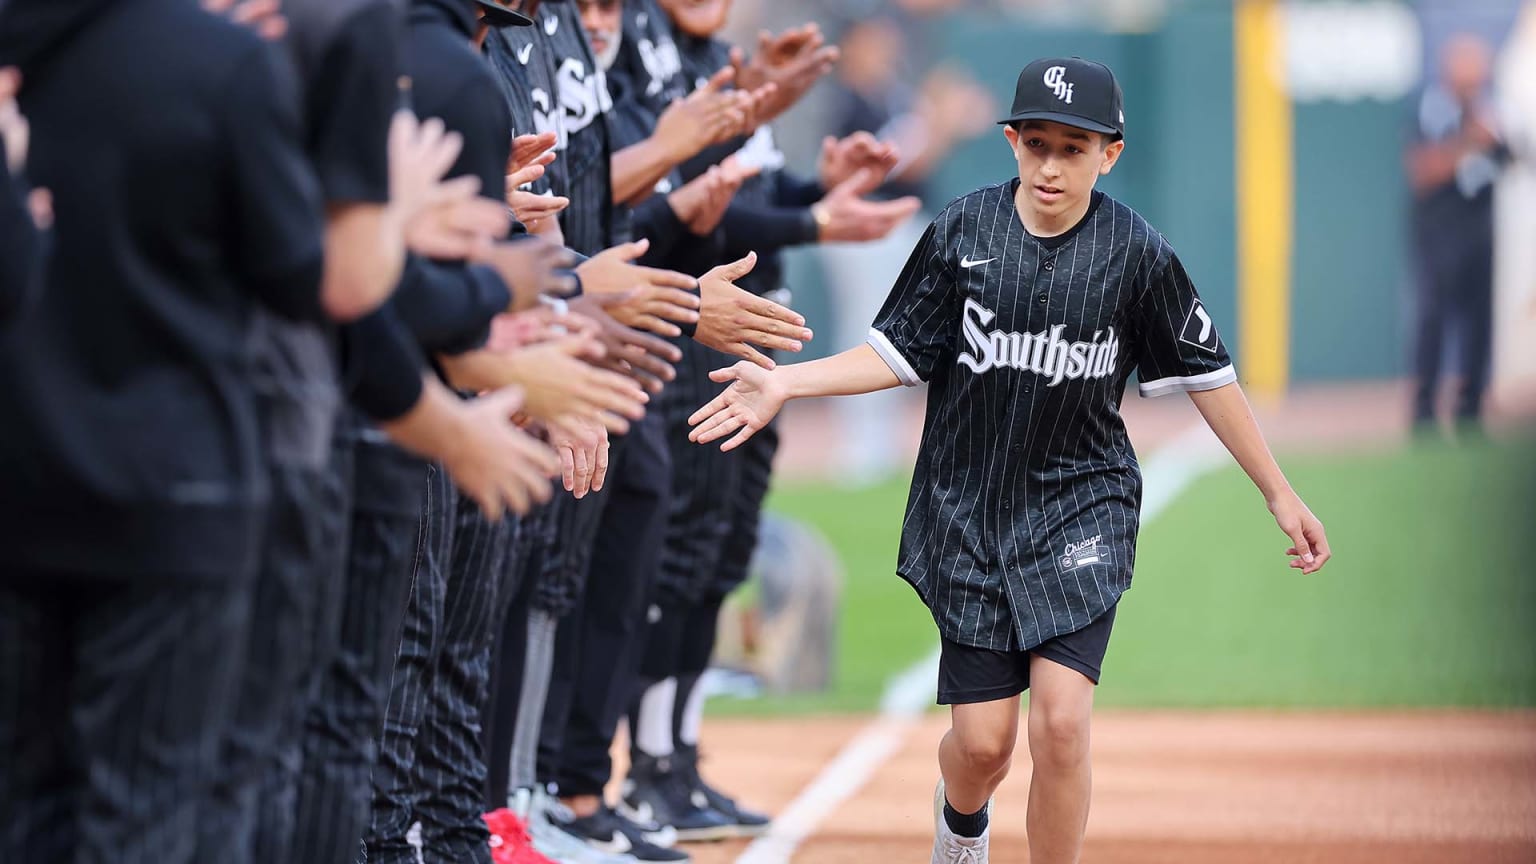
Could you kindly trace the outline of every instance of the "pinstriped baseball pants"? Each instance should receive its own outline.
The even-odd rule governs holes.
[[[400,629],[408,601],[411,577],[426,533],[422,513],[429,466],[391,444],[364,441],[355,448],[352,518],[342,594],[339,635],[331,661],[321,675],[319,692],[305,718],[302,770],[291,863],[296,864],[350,864],[358,857],[371,806],[370,780],[378,754],[378,742],[390,691],[390,676],[400,639]]]
[[[438,472],[429,491],[427,552],[418,568],[392,684],[379,765],[373,781],[373,811],[366,844],[368,861],[401,864],[415,861],[415,850],[405,842],[411,822],[422,822],[423,855],[427,863],[490,862],[487,831],[481,818],[486,770],[482,747],[481,718],[488,700],[492,644],[502,622],[498,616],[506,573],[505,558],[515,527],[511,521],[487,522],[471,500],[458,496],[445,476]]]
[[[194,864],[198,821],[215,781],[220,743],[232,711],[245,651],[251,589],[248,574],[234,573],[201,581],[96,578],[71,579],[53,573],[0,573],[0,842],[0,861],[33,864]]]

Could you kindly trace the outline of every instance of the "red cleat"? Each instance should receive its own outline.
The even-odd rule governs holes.
[[[558,864],[534,849],[525,822],[510,810],[503,808],[484,815],[484,819],[490,832],[489,842],[493,864]]]

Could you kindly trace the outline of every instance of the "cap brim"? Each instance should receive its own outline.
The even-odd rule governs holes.
[[[484,22],[493,27],[515,27],[532,26],[534,22],[530,17],[514,10],[507,8],[489,0],[476,0],[484,12]]]
[[[1060,112],[1036,111],[1028,111],[997,121],[997,125],[1009,125],[1019,122],[1030,120],[1051,121],[1078,128],[1110,135],[1121,135],[1120,130],[1079,116]]]

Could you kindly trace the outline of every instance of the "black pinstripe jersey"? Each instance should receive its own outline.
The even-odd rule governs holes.
[[[486,37],[483,50],[493,69],[511,115],[514,136],[553,132],[557,135],[556,152],[564,150],[565,132],[556,97],[555,70],[551,53],[533,39],[536,27],[491,28]],[[567,185],[564,177],[565,163],[557,158],[546,170],[545,174],[526,188],[540,194],[562,194]]]
[[[577,5],[569,0],[547,0],[539,5],[534,26],[492,29],[484,46],[497,72],[512,111],[517,134],[555,132],[557,158],[546,173],[549,191],[570,198],[570,205],[559,215],[567,247],[589,256],[628,239],[627,214],[612,204],[611,169],[611,131],[607,122],[612,103],[603,71],[596,62],[581,26]],[[532,121],[531,130],[524,125],[524,117]]]
[[[604,76],[581,26],[579,9],[573,0],[544,0],[539,7],[536,38],[545,38],[554,59],[558,98],[563,114],[567,146],[561,158],[566,161],[567,194],[572,204],[560,215],[567,246],[588,256],[628,239],[627,213],[613,205],[611,173],[612,142],[608,115],[613,105]]]
[[[1027,650],[1053,637],[1079,629],[1113,605],[1130,585],[1141,499],[1141,474],[1118,409],[1133,370],[1142,396],[1214,388],[1236,380],[1230,359],[1188,276],[1167,241],[1128,206],[1102,195],[1066,241],[1048,248],[1024,229],[1015,206],[1016,179],[952,201],[927,229],[872,327],[869,342],[905,384],[929,383],[925,426],[903,527],[898,570],[930,607],[943,636],[958,643],[997,650]]]

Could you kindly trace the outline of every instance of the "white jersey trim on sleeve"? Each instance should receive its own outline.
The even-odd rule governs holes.
[[[886,363],[897,376],[903,385],[910,387],[920,385],[921,379],[908,361],[883,332],[875,328],[871,328],[867,342]]]
[[[1151,382],[1142,382],[1138,384],[1139,395],[1147,398],[1156,397],[1178,392],[1203,391],[1217,388],[1236,381],[1237,377],[1234,367],[1230,364],[1217,370],[1192,376],[1162,378]]]

